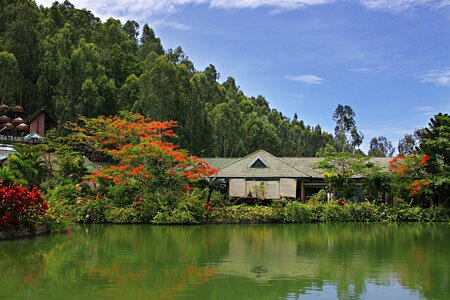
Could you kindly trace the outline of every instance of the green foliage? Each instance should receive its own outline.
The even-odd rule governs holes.
[[[43,152],[41,150],[39,146],[19,145],[15,146],[16,153],[9,155],[8,160],[8,167],[10,172],[20,181],[24,182],[30,186],[39,186],[44,180],[48,179],[50,173],[50,169],[48,164],[43,160],[42,156]]]
[[[346,222],[351,221],[351,217],[352,217],[345,206],[338,205],[337,203],[333,202],[327,202],[329,203],[322,204],[319,206],[316,212],[316,216],[320,222]]]
[[[366,201],[361,203],[346,203],[345,208],[349,214],[351,222],[376,222],[380,221],[379,206],[376,205],[370,202]]]
[[[333,142],[332,136],[322,130],[320,126],[309,126],[297,118],[291,120],[270,106],[264,96],[246,97],[232,77],[227,78],[223,83],[218,82],[219,73],[212,64],[199,72],[180,47],[164,51],[161,41],[147,24],[142,26],[142,33],[138,42],[139,24],[134,21],[127,21],[123,24],[119,20],[111,18],[103,22],[89,11],[76,8],[68,2],[61,3],[55,2],[49,7],[38,7],[31,1],[8,1],[3,4],[0,14],[0,80],[0,97],[9,104],[17,103],[14,99],[25,99],[22,104],[27,112],[31,114],[45,106],[57,120],[60,135],[64,132],[63,126],[66,121],[76,121],[81,115],[92,117],[103,115],[115,115],[122,110],[133,110],[158,120],[172,119],[180,123],[177,132],[180,146],[189,150],[192,154],[205,157],[218,156],[242,156],[261,148],[280,156],[315,156],[318,150]],[[242,136],[246,136],[246,140],[242,142]]]
[[[47,228],[52,232],[60,232],[66,230],[71,227],[71,225],[75,222],[76,218],[75,212],[72,207],[68,205],[63,201],[56,200],[52,199],[54,200],[49,201],[49,206],[44,218],[44,222]]]
[[[285,207],[278,205],[270,207],[260,206],[231,206],[218,208],[214,208],[207,217],[207,222],[212,223],[275,223],[279,222],[294,223],[325,222],[397,222],[401,221],[428,222],[447,222],[449,219],[449,210],[443,207],[433,207],[425,209],[401,203],[393,207],[386,205],[378,205],[370,202],[354,203],[346,203],[340,206],[337,202],[321,203],[303,203],[292,201],[287,203]]]
[[[218,208],[213,210],[208,217],[207,221],[213,223],[265,223],[274,222],[278,219],[277,215],[277,211],[270,207],[260,206],[230,206],[228,207]]]
[[[364,137],[362,133],[357,129],[355,119],[354,121],[355,113],[351,107],[347,105],[343,106],[344,105],[339,104],[336,108],[333,115],[333,119],[336,123],[335,130],[335,142],[339,152],[347,152],[356,153],[357,148],[361,145]]]
[[[386,137],[382,136],[381,136],[377,138],[376,137],[372,138],[370,142],[370,147],[368,153],[369,156],[380,157],[392,157],[393,153],[394,153],[395,149],[392,145],[392,144]]]
[[[26,181],[25,180],[21,178],[17,178],[14,172],[7,166],[2,166],[0,169],[0,181],[2,181],[3,185],[7,185],[10,186],[16,184],[21,186],[26,185]]]
[[[416,140],[413,136],[413,135],[408,134],[410,135],[405,135],[399,142],[397,148],[399,153],[405,155],[405,156],[413,154],[417,153],[416,152]]]
[[[300,203],[300,202],[295,201],[291,201],[287,203],[287,204],[284,211],[285,216],[284,217],[284,221],[290,223],[310,223],[312,219],[312,213],[310,207]]]
[[[432,191],[432,198],[433,203],[439,203],[448,206],[450,205],[450,148],[449,144],[450,138],[450,115],[440,113],[431,118],[428,127],[415,133],[419,136],[419,151],[431,157],[427,170],[430,175],[428,179],[431,183]]]
[[[0,97],[3,99],[11,99],[14,92],[18,86],[18,76],[19,72],[18,65],[17,61],[14,55],[10,53],[5,51],[0,51],[0,70],[2,70],[0,73]]]
[[[95,196],[91,198],[79,199],[78,200],[76,211],[77,217],[76,217],[78,222],[91,223],[103,223],[107,221],[106,217],[106,213],[110,206],[109,200],[102,197],[97,197]]]
[[[120,224],[127,223],[131,223],[136,222],[136,218],[135,211],[132,207],[112,207],[108,209],[107,209],[105,213],[105,221],[109,223],[116,223]]]
[[[205,203],[198,192],[193,192],[181,199],[180,199],[173,209],[167,206],[162,206],[160,211],[156,215],[153,219],[153,223],[158,224],[197,224],[203,222],[205,219],[205,212],[206,214],[204,203]]]
[[[309,203],[318,203],[327,201],[328,195],[327,197],[327,192],[325,189],[321,189],[319,192],[309,197],[308,202]]]
[[[350,180],[351,177],[358,176],[368,172],[374,166],[368,162],[369,157],[363,156],[359,154],[354,155],[348,152],[342,152],[340,153],[334,153],[326,157],[316,165],[316,168],[323,169],[323,177],[329,182],[329,191],[333,191],[334,193],[347,200],[354,199],[358,199],[358,192],[356,184],[354,180]]]

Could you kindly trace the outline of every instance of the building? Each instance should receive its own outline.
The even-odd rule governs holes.
[[[314,166],[324,158],[308,157],[277,157],[264,150],[258,150],[242,158],[204,158],[212,167],[220,169],[216,177],[227,180],[228,186],[229,198],[237,198],[246,197],[250,195],[266,199],[295,198],[305,201],[307,197],[316,193],[327,186],[327,182],[322,176],[323,171]],[[371,158],[370,161],[386,169],[389,165],[389,158]]]
[[[34,132],[40,135],[40,136],[44,136],[46,132],[47,131],[56,127],[56,122],[55,120],[45,107],[38,110],[27,118],[27,122],[29,125],[29,131],[30,133]]]

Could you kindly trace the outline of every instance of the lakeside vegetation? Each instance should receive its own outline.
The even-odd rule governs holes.
[[[68,2],[54,4],[49,8],[37,7],[33,1],[8,0],[0,2],[0,94],[2,102],[12,106],[18,102],[30,113],[45,107],[55,118],[58,125],[55,131],[48,132],[42,145],[16,145],[17,153],[9,156],[7,162],[0,170],[0,230],[16,230],[23,227],[49,226],[52,230],[62,230],[73,222],[118,223],[193,224],[198,223],[374,221],[447,221],[450,202],[450,115],[441,113],[433,117],[428,127],[404,138],[398,145],[399,155],[393,158],[389,170],[382,170],[368,162],[368,158],[359,148],[365,136],[357,129],[354,110],[346,105],[338,105],[332,117],[336,124],[334,135],[324,132],[320,126],[307,125],[295,115],[291,119],[271,107],[263,96],[247,97],[231,76],[221,83],[219,73],[212,64],[203,70],[197,70],[182,49],[165,49],[149,25],[144,25],[139,36],[140,25],[134,21],[121,22],[112,18],[102,22],[89,11],[77,9]],[[323,169],[329,191],[322,190],[305,204],[287,201],[267,206],[244,207],[232,205],[220,189],[224,185],[212,177],[216,171],[198,157],[238,157],[262,148],[277,156],[320,156],[325,158],[317,167]],[[382,136],[371,139],[369,155],[381,157],[392,156],[394,152],[392,143]],[[362,186],[367,202],[356,203],[356,190]],[[88,164],[84,157],[104,163],[102,168]],[[326,193],[333,191],[337,201],[327,202]],[[355,183],[354,176],[361,176],[364,180]]]
[[[323,190],[303,203],[286,199],[280,202],[274,201],[271,206],[234,206],[223,192],[223,184],[213,176],[217,171],[205,161],[179,148],[173,141],[176,137],[174,131],[175,123],[154,121],[139,114],[123,112],[120,116],[111,117],[83,118],[77,123],[70,123],[64,128],[70,133],[64,136],[49,133],[42,144],[17,146],[17,153],[9,156],[7,164],[0,169],[1,191],[4,195],[0,208],[0,229],[5,230],[17,229],[22,226],[32,227],[38,224],[46,224],[54,230],[66,228],[71,222],[180,224],[278,222],[283,223],[332,222],[366,222],[393,221],[444,222],[449,220],[449,165],[445,163],[448,158],[446,151],[440,152],[440,142],[449,132],[450,115],[436,115],[422,136],[420,154],[399,155],[391,160],[389,171],[374,166],[364,157],[347,153],[335,153],[329,155],[317,166],[325,170],[324,176],[329,182],[329,189],[335,193],[335,200],[327,202],[327,191]],[[17,204],[16,193],[7,193],[7,189],[20,189],[26,191],[27,187],[34,190],[23,194],[30,205],[22,209]],[[102,169],[87,165],[83,155],[104,161]],[[362,187],[367,201],[359,202],[357,193]],[[356,182],[354,175],[362,175],[363,180]],[[37,186],[43,194],[37,192]]]

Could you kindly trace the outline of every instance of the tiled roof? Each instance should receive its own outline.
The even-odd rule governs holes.
[[[201,158],[204,160],[208,162],[212,168],[218,168],[222,169],[226,167],[234,162],[240,158]]]
[[[311,175],[283,160],[263,150],[259,150],[242,158],[230,160],[228,165],[222,168],[218,173],[218,177],[227,178],[266,178],[281,177],[286,178],[311,177]],[[259,157],[268,167],[266,168],[250,168],[249,166]],[[210,159],[204,159],[214,166],[215,161]]]
[[[324,158],[316,157],[283,157],[279,158],[263,150],[259,150],[241,158],[204,158],[213,168],[220,168],[217,176],[223,178],[322,178],[323,170],[314,167]],[[388,169],[390,158],[371,158],[369,161],[384,169]],[[268,166],[268,168],[252,168],[248,167],[258,158],[262,159]]]

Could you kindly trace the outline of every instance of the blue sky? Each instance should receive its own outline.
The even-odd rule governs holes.
[[[209,64],[214,64],[224,80],[229,76],[233,77],[247,96],[264,95],[272,106],[291,118],[295,113],[309,125],[319,124],[332,134],[334,126],[332,114],[338,104],[350,105],[356,113],[356,124],[365,136],[363,150],[367,151],[370,138],[382,135],[387,137],[396,146],[399,139],[419,128],[427,126],[430,117],[439,112],[450,113],[450,0],[224,0],[73,0],[74,6],[87,8],[103,19],[114,17],[122,20],[133,19],[142,24],[149,23],[161,39],[166,49],[180,46],[194,63],[197,69],[202,70]],[[47,5],[53,1],[41,0],[37,3]]]

